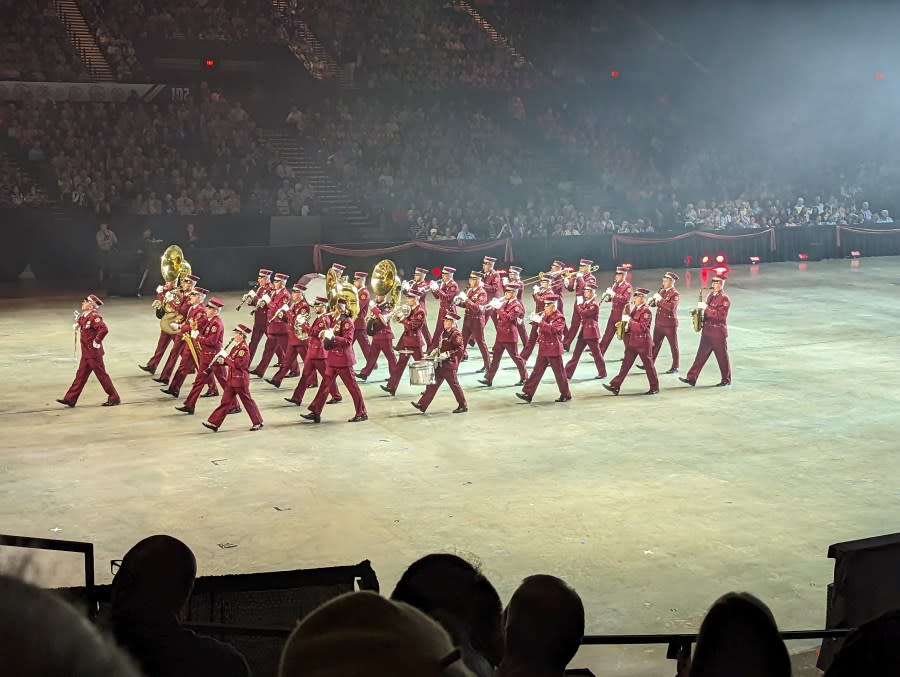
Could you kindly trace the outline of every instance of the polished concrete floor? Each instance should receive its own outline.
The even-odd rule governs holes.
[[[201,399],[195,417],[177,413],[174,400],[136,366],[151,354],[159,329],[148,299],[110,299],[103,311],[109,327],[106,364],[125,404],[101,409],[104,394],[93,379],[74,410],[56,404],[75,374],[71,321],[79,296],[0,300],[0,424],[0,532],[95,542],[99,580],[109,580],[109,563],[144,535],[163,532],[179,536],[195,550],[202,573],[252,572],[353,563],[369,557],[388,592],[406,565],[427,552],[451,550],[478,562],[506,600],[522,576],[549,571],[570,581],[586,601],[589,633],[693,632],[713,599],[729,589],[750,590],[769,603],[784,630],[822,626],[833,563],[825,555],[832,542],[900,531],[900,461],[897,442],[900,314],[896,311],[900,258],[734,267],[727,289],[733,303],[729,324],[734,386],[711,388],[720,379],[713,359],[694,389],[664,375],[661,395],[645,398],[646,378],[635,369],[616,398],[602,390],[590,363],[582,362],[573,385],[574,401],[558,405],[550,373],[530,406],[514,398],[516,371],[504,368],[490,390],[477,385],[478,352],[460,370],[470,409],[466,415],[452,415],[453,397],[442,389],[427,416],[410,408],[418,390],[404,382],[394,399],[377,388],[383,367],[363,386],[371,421],[350,425],[350,402],[327,407],[322,425],[300,424],[301,410],[282,401],[287,392],[254,380],[253,392],[266,420],[265,430],[250,434],[247,415],[231,416],[217,435],[200,426],[214,402]],[[588,650],[576,661],[605,674],[639,675],[669,672],[659,649]],[[686,315],[696,298],[700,274],[682,272],[682,372],[689,367],[698,342]],[[661,271],[635,271],[634,284],[656,289]],[[225,322],[247,321],[228,293]],[[623,351],[616,341],[609,351],[611,376]],[[658,363],[669,367],[666,347]]]

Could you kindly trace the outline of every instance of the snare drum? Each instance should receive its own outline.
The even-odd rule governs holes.
[[[420,360],[412,363],[409,368],[410,382],[410,386],[427,386],[435,383],[435,369],[433,360]]]

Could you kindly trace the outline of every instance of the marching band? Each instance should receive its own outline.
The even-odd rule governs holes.
[[[649,396],[660,392],[656,361],[665,342],[671,350],[671,366],[664,374],[679,374],[678,313],[680,296],[675,272],[665,272],[658,292],[630,286],[627,267],[616,267],[612,284],[599,294],[593,261],[581,258],[577,270],[555,260],[548,271],[523,281],[520,266],[496,271],[496,258],[484,256],[481,271],[471,271],[466,291],[460,291],[452,266],[443,267],[439,280],[429,281],[426,268],[416,268],[412,280],[402,281],[392,261],[381,261],[371,275],[357,271],[349,282],[340,263],[333,264],[325,276],[306,276],[288,289],[289,275],[259,268],[256,283],[243,295],[237,311],[247,304],[253,316],[252,328],[239,323],[224,347],[223,301],[197,285],[199,279],[176,246],[165,251],[161,268],[164,280],[153,303],[161,328],[154,355],[140,369],[154,376],[167,348],[172,348],[159,379],[164,393],[177,398],[188,375],[195,374],[189,393],[178,411],[193,416],[199,397],[218,396],[217,383],[223,390],[220,403],[203,425],[217,432],[228,415],[246,410],[254,432],[263,428],[263,418],[250,392],[251,374],[279,389],[285,378],[300,377],[287,402],[300,406],[309,387],[318,389],[302,419],[319,424],[326,406],[344,401],[337,382],[341,381],[354,405],[353,423],[369,420],[360,384],[366,384],[383,356],[389,376],[379,388],[394,397],[407,370],[411,386],[425,386],[413,407],[425,413],[444,381],[458,403],[453,413],[468,412],[468,404],[457,373],[470,345],[478,346],[482,360],[480,385],[492,388],[505,352],[518,372],[516,397],[531,404],[547,367],[554,373],[560,403],[572,400],[570,381],[586,348],[592,357],[597,379],[607,378],[605,355],[615,336],[623,341],[624,357],[620,370],[603,388],[617,396],[633,365],[646,372]],[[694,364],[680,381],[694,387],[707,358],[715,354],[720,373],[719,387],[731,385],[726,323],[731,301],[724,291],[725,277],[712,277],[710,293],[691,310],[692,327],[701,334]],[[84,298],[74,326],[82,356],[73,385],[58,402],[73,408],[91,373],[95,373],[108,398],[104,406],[118,405],[121,400],[103,364],[103,340],[109,331],[99,312],[103,300],[92,294]],[[429,293],[440,302],[433,333],[428,331],[425,299]],[[528,317],[522,297],[525,285],[533,283],[534,312]],[[325,277],[325,290],[310,303],[305,297],[310,285]],[[484,329],[489,317],[495,328],[495,341],[489,352]],[[573,294],[569,321],[563,310],[563,293]],[[254,369],[249,366],[264,336],[263,353]],[[606,303],[610,309],[601,335],[600,316]],[[278,359],[273,377],[265,378],[272,358]],[[536,347],[537,357],[530,374],[526,364]],[[357,346],[363,366],[357,373]],[[562,360],[574,343],[568,362]]]

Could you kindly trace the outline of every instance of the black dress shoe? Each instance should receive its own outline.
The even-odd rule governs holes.
[[[302,402],[298,401],[295,400],[289,397],[285,397],[287,398],[282,398],[286,401],[298,406],[302,405]]]
[[[213,431],[213,432],[217,432],[218,431],[218,427],[208,422],[203,422],[202,425],[207,428]]]
[[[715,387],[726,387],[731,385],[731,381],[722,381],[718,383],[717,383]]]
[[[252,426],[249,430],[250,431],[256,431],[261,430],[264,426],[263,422],[259,424],[256,424]]]
[[[167,388],[160,389],[160,392],[170,395],[177,398],[180,394],[176,392],[171,390],[167,387]]]
[[[281,386],[280,382],[276,382],[272,379],[266,377],[265,381],[273,386],[277,388],[280,388]]]
[[[476,371],[475,373],[477,374],[486,373],[487,369],[486,367],[482,367],[482,368]]]
[[[355,375],[358,381],[363,382],[361,383],[366,383],[368,377],[359,372],[358,371]]]
[[[395,390],[390,389],[388,386],[382,385],[379,387],[384,391],[388,393],[392,396],[396,395],[395,394]]]
[[[321,421],[320,415],[312,412],[307,412],[309,413],[301,414],[301,418],[316,423],[320,423]]]
[[[420,404],[417,402],[410,402],[411,406],[412,406],[418,410],[423,413],[425,413],[426,409]]]
[[[174,408],[178,411],[179,411],[192,415],[194,414],[194,408],[184,406]]]
[[[250,371],[249,374],[258,378],[263,378],[264,374],[261,374],[255,371]]]
[[[492,386],[492,382],[485,379],[479,379],[477,382],[489,387]]]
[[[516,397],[528,403],[531,403],[532,399],[531,397],[524,393],[516,393]]]
[[[677,368],[671,368],[663,373],[668,374],[675,374],[679,373],[679,369]]]
[[[145,365],[139,365],[139,368],[144,371],[148,373],[152,374],[155,372],[155,368]]]
[[[526,382],[527,379],[523,379],[521,380],[514,385],[518,386],[524,386]]]
[[[56,401],[59,403],[71,408],[75,406],[75,403],[68,401],[64,399],[57,399]]]
[[[603,383],[602,387],[615,395],[619,395],[619,388],[618,388],[607,383]]]
[[[106,407],[117,406],[121,404],[121,400],[109,400],[105,402],[100,406]]]
[[[153,378],[152,380],[158,383],[168,385],[168,379],[162,378]]]
[[[228,412],[229,415],[238,414],[242,413],[242,411],[241,407],[235,407]]]
[[[646,390],[645,395],[655,395],[660,393],[659,389],[651,389],[647,391]]]
[[[603,379],[607,378],[607,373],[605,372],[601,374],[600,374],[595,377],[595,379]]]
[[[202,398],[218,397],[219,393],[214,391],[212,392],[207,392],[201,395]]]
[[[336,404],[341,402],[343,398],[331,398],[325,403],[328,404]]]
[[[455,414],[464,413],[468,411],[467,407],[463,406],[459,406],[454,410],[451,412]]]
[[[567,402],[571,400],[572,399],[571,395],[567,396],[561,396],[554,401],[556,402]]]
[[[641,364],[639,365],[635,365],[638,369],[642,370],[646,370],[646,366]]]
[[[679,377],[679,379],[678,380],[689,385],[693,387],[696,385],[696,382],[690,380],[690,379],[683,377]]]
[[[367,414],[363,414],[361,415],[355,416],[352,418],[347,421],[352,423],[365,421],[369,420]]]

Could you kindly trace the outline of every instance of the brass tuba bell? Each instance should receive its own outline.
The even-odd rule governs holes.
[[[163,280],[167,283],[183,281],[191,272],[191,264],[185,260],[182,249],[177,245],[170,245],[163,253],[161,257],[160,269]],[[178,333],[170,327],[172,323],[181,323],[184,319],[182,315],[176,311],[174,305],[170,302],[166,302],[162,309],[164,311],[160,317],[160,328],[162,332],[171,335]],[[180,290],[174,289],[175,294],[180,298]]]
[[[399,278],[397,268],[393,261],[386,259],[378,262],[375,266],[370,276],[371,286],[374,295],[379,296],[383,296],[390,302],[392,306],[397,307],[400,301],[401,293],[401,281]]]
[[[351,318],[356,318],[359,313],[359,302],[356,288],[348,280],[347,276],[340,276],[335,272],[334,268],[329,268],[326,274],[326,280],[325,285],[328,302],[328,311],[333,312],[336,308],[340,299],[344,300]]]

